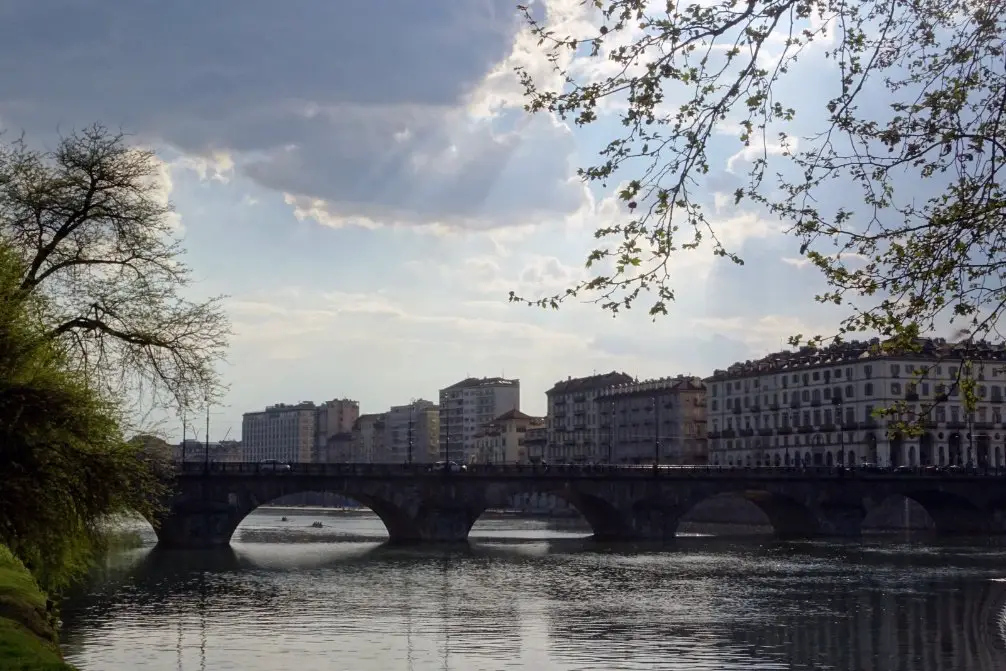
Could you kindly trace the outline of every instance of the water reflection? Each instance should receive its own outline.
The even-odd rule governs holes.
[[[459,547],[411,549],[366,542],[237,545],[233,550],[208,553],[141,551],[121,554],[63,609],[68,657],[84,671],[130,669],[298,669],[420,670],[435,669],[854,669],[858,671],[1000,670],[1006,668],[1006,583],[991,579],[1003,576],[1006,552],[999,546],[785,543],[769,541],[745,544],[714,539],[686,539],[673,548],[606,546],[541,530],[537,539],[527,528]]]

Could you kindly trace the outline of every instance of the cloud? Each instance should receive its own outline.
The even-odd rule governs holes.
[[[511,0],[441,0],[432,4],[407,0],[370,0],[349,6],[317,0],[253,0],[228,6],[201,2],[139,3],[123,0],[16,0],[5,4],[0,25],[0,67],[7,73],[0,97],[0,116],[9,126],[41,134],[98,120],[136,132],[142,141],[169,145],[185,154],[184,163],[208,179],[227,180],[236,172],[282,194],[299,215],[331,226],[401,224],[490,230],[577,208],[584,195],[569,160],[576,146],[568,130],[544,115],[530,120],[520,113],[479,120],[467,109],[472,93],[513,50],[519,22]]]

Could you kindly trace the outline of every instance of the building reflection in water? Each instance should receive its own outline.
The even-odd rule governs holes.
[[[716,612],[716,601],[725,606],[732,600],[710,597],[711,611],[697,615],[691,625],[675,618],[675,625],[654,622],[643,599],[637,600],[637,608],[611,612],[600,618],[597,606],[572,604],[551,610],[549,627],[553,645],[574,659],[579,649],[583,661],[597,664],[599,651],[623,649],[628,640],[647,650],[654,663],[673,661],[686,646],[694,664],[697,640],[706,640],[710,659],[773,659],[796,669],[854,669],[858,671],[986,671],[1006,669],[1006,581],[990,580],[982,582],[924,581],[910,588],[849,589],[842,584],[824,583],[815,594],[803,594],[804,599],[788,603],[795,595],[779,595],[780,601],[760,598],[742,608],[743,613]]]

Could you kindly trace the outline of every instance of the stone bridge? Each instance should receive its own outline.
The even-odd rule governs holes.
[[[918,502],[930,515],[939,534],[991,534],[1006,531],[1006,473],[875,472],[824,468],[797,469],[781,468],[723,469],[700,467],[477,467],[463,473],[427,472],[426,467],[367,464],[292,464],[289,472],[262,472],[257,464],[229,463],[204,466],[189,464],[177,473],[173,497],[166,503],[164,516],[153,522],[161,545],[172,547],[209,547],[227,545],[240,522],[255,509],[284,496],[304,492],[334,492],[355,500],[371,509],[385,523],[391,542],[458,542],[466,540],[471,527],[486,510],[504,508],[512,495],[550,492],[567,501],[590,525],[598,541],[662,541],[675,537],[680,519],[701,501],[728,493],[754,503],[766,514],[779,537],[857,536],[867,514],[892,496],[903,496]]]

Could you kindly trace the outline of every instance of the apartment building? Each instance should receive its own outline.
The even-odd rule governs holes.
[[[806,347],[794,352],[781,352],[716,371],[705,381],[709,392],[708,422],[711,464],[731,466],[801,464],[816,465],[876,463],[884,466],[965,464],[1003,466],[1003,417],[1006,347],[987,344],[954,345],[942,339],[920,339],[912,352],[883,352],[877,339],[866,342],[852,342],[819,349]],[[904,421],[923,421],[923,435],[910,438],[889,430],[889,422],[875,414],[900,402],[906,403]],[[973,380],[978,398],[977,409],[969,414],[962,403],[959,380]]]
[[[370,414],[361,414],[355,423],[352,432],[351,458],[343,461],[386,463],[390,461],[390,457],[387,447],[387,434],[386,429],[387,413],[372,413]]]
[[[607,458],[607,443],[602,441],[596,397],[610,387],[633,383],[633,378],[629,374],[613,372],[579,378],[568,377],[565,381],[556,382],[547,392],[547,438],[546,460],[555,463],[578,462],[597,462]]]
[[[706,387],[700,378],[689,376],[677,376],[616,385],[603,390],[596,395],[596,412],[599,418],[599,435],[602,445],[607,448],[601,461],[616,463],[653,463],[655,459],[664,464],[707,464],[706,421]]]
[[[242,424],[242,441],[245,458],[250,461],[259,461],[267,459],[295,462],[309,462],[313,460],[316,447],[317,405],[310,402],[303,402],[295,405],[279,404],[267,407],[264,411],[244,413]]]
[[[324,461],[329,460],[328,448],[330,440],[337,435],[351,433],[354,425],[360,414],[359,405],[357,401],[349,399],[335,399],[322,403],[317,407],[316,434],[316,456],[315,461]]]
[[[439,459],[470,462],[475,456],[476,436],[483,426],[509,410],[520,410],[520,380],[499,377],[485,378],[471,377],[439,390]]]
[[[440,408],[434,403],[428,400],[418,399],[407,405],[393,406],[386,414],[386,428],[387,460],[394,463],[404,463],[410,461],[423,463],[434,462],[439,459],[440,421]]]
[[[209,461],[215,463],[227,463],[246,461],[245,451],[240,441],[233,440],[211,441],[208,445],[203,441],[192,439],[187,439],[172,447],[173,457],[175,461],[198,462]]]
[[[530,455],[525,436],[529,430],[535,428],[544,428],[545,422],[544,418],[533,417],[517,410],[510,410],[482,427],[475,437],[475,453],[472,461],[477,463],[498,464],[528,463]]]

